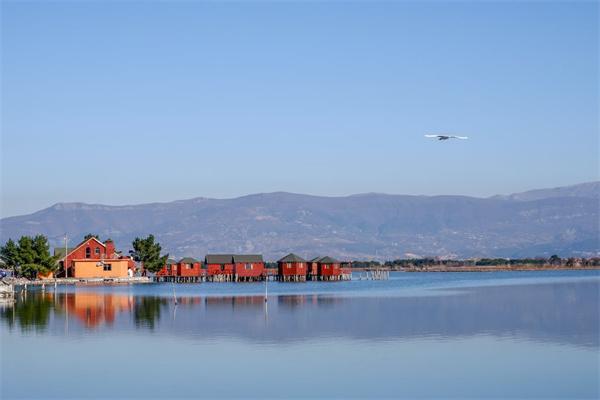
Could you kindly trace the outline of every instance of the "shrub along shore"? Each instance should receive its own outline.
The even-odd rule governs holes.
[[[508,265],[490,265],[486,266],[468,265],[453,266],[445,265],[429,265],[405,267],[390,266],[370,267],[353,267],[352,270],[357,271],[383,270],[401,272],[489,272],[512,271],[531,271],[554,270],[600,270],[600,265],[579,266],[549,265],[548,264],[542,265],[525,264],[517,265]]]
[[[370,261],[352,261],[353,270],[360,270],[383,269],[391,271],[418,272],[481,272],[504,271],[525,271],[548,270],[573,270],[600,269],[600,257],[594,257],[584,258],[576,257],[562,258],[557,255],[547,257],[513,259],[495,258],[483,258],[459,260],[455,259],[439,259],[431,258],[409,259],[399,259],[384,262]]]

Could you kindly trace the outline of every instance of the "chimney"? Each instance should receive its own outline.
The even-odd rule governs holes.
[[[111,239],[107,239],[104,244],[105,244],[106,250],[106,258],[110,259],[115,258],[115,248],[114,243]]]

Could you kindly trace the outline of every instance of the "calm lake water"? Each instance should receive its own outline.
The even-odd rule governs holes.
[[[62,287],[29,292],[13,306],[0,306],[1,362],[1,398],[93,398],[304,397],[373,398],[599,398],[600,390],[599,272],[595,271],[550,271],[544,272],[452,273],[392,273],[389,281],[269,283],[267,304],[264,300],[265,283],[209,283],[182,285],[165,284]]]

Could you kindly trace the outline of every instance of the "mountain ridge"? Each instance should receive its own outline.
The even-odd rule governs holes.
[[[134,237],[154,233],[167,252],[176,257],[191,256],[202,258],[207,252],[261,252],[269,259],[276,259],[290,252],[311,256],[328,254],[343,259],[382,259],[402,258],[407,255],[455,257],[479,257],[545,256],[558,252],[563,256],[577,255],[586,256],[599,254],[598,207],[600,196],[600,182],[588,182],[583,184],[483,198],[457,195],[424,196],[369,193],[345,196],[318,196],[284,192],[260,193],[226,199],[195,197],[190,199],[132,205],[108,205],[77,202],[59,203],[27,215],[0,219],[0,240],[41,233],[47,235],[52,246],[60,245],[65,231],[76,241],[88,232],[98,234],[103,238],[111,237],[119,248],[126,251]]]
[[[444,197],[457,197],[479,199],[517,199],[522,200],[529,196],[534,197],[535,194],[575,188],[584,188],[589,189],[584,196],[577,192],[565,197],[581,197],[600,198],[600,180],[571,185],[541,189],[536,189],[504,195],[500,194],[484,197],[455,194],[439,194],[435,195],[413,194],[398,194],[379,192],[369,192],[344,195],[318,195],[284,191],[262,192],[233,197],[227,197],[223,198],[198,196],[185,199],[181,199],[134,204],[113,205],[97,203],[75,202],[59,202],[42,209],[29,214],[4,217],[0,221],[5,219],[30,215],[52,208],[62,207],[66,205],[78,205],[88,207],[104,207],[106,208],[133,207],[168,204],[195,201],[226,200],[236,200],[254,196],[275,195],[285,195],[332,199],[361,197],[380,196],[395,196],[427,198]],[[557,197],[561,197],[559,196],[546,195],[538,198]]]

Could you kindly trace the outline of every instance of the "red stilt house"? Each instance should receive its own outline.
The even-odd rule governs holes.
[[[283,281],[306,281],[308,264],[306,260],[295,254],[291,253],[278,261],[278,267],[279,279]]]
[[[318,264],[318,272],[321,280],[339,280],[341,277],[341,270],[339,261],[328,256],[319,259]]]
[[[310,280],[318,280],[319,278],[318,267],[318,263],[321,257],[315,257],[307,262],[307,278]]]
[[[176,261],[172,259],[168,259],[165,266],[158,272],[157,271],[156,276],[164,277],[167,276],[177,276],[177,263]]]
[[[245,255],[223,254],[208,254],[205,259],[207,278],[212,281],[247,281],[262,280],[265,270],[264,263],[262,255]]]
[[[261,280],[265,272],[264,262],[262,255],[233,255],[235,281],[250,281]]]
[[[207,279],[213,281],[232,281],[234,274],[234,263],[232,254],[208,254],[205,258],[205,263],[206,269]]]
[[[177,264],[177,276],[184,277],[197,277],[201,276],[201,270],[200,261],[190,257],[185,257],[180,260]]]

